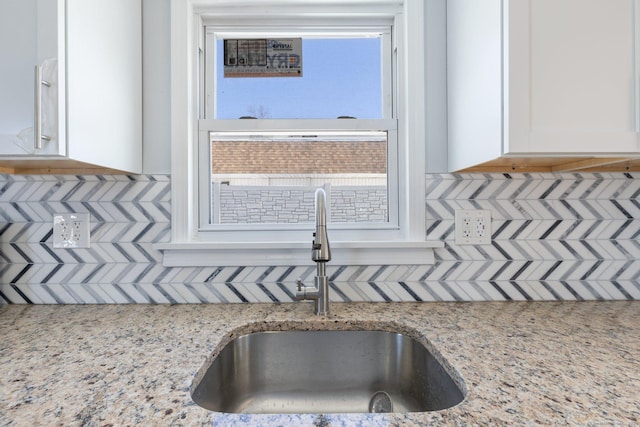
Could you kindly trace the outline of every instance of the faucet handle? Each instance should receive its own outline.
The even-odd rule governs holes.
[[[297,282],[297,291],[301,292],[302,290],[303,283],[302,282],[301,278],[298,278],[296,284]]]

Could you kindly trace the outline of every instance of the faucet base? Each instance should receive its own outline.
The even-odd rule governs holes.
[[[314,302],[314,310],[316,315],[327,315],[329,312],[329,289],[328,278],[325,276],[315,277],[316,288],[320,291],[318,297]]]
[[[298,280],[298,289],[296,293],[296,300],[314,300],[314,313],[317,315],[327,315],[329,312],[329,283],[324,262],[317,262],[317,274],[314,278],[314,286],[310,287],[304,286],[300,280]]]

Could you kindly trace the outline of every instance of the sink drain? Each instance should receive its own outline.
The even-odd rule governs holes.
[[[377,391],[372,397],[369,403],[369,413],[389,413],[393,411],[393,404],[389,394],[383,391]]]

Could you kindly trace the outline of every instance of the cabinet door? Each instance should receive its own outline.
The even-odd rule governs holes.
[[[58,62],[58,11],[59,5],[57,0],[3,0],[0,4],[0,56],[2,63],[0,72],[0,155],[17,156],[26,156],[60,154],[60,149],[64,150],[64,144],[59,144],[58,124],[60,80]],[[37,149],[35,139],[36,103],[40,104],[39,112],[40,132],[50,140],[41,139],[41,146]],[[41,96],[36,100],[36,66],[40,67],[41,77],[39,87]]]
[[[506,122],[504,154],[533,153],[579,153],[583,154],[638,153],[639,101],[638,62],[635,39],[638,25],[636,0],[519,0],[505,2],[506,43],[505,73],[508,77],[505,99],[509,116]]]
[[[67,137],[69,158],[91,164],[125,171],[140,172],[142,161],[142,73],[142,44],[141,39],[142,5],[140,0],[67,0],[67,49],[66,53],[67,91]]]

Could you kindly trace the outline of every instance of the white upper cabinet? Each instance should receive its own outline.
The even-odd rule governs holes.
[[[56,171],[65,169],[119,171],[139,173],[142,167],[142,101],[141,0],[3,0],[0,4],[0,58],[2,62],[0,87],[0,171]]]
[[[448,64],[449,170],[460,170],[502,157],[560,157],[564,156],[639,157],[640,98],[637,41],[640,4],[635,0],[448,0],[447,4]]]
[[[2,63],[0,75],[0,152],[4,155],[30,155],[36,152],[45,155],[64,154],[64,144],[59,144],[58,123],[58,107],[64,108],[64,103],[58,104],[58,93],[64,94],[64,78],[60,78],[60,72],[64,72],[64,62],[59,68],[59,54],[63,56],[64,38],[58,38],[58,7],[62,7],[65,2],[26,0],[0,2],[0,59]],[[39,122],[40,132],[45,138],[35,141],[36,103],[39,103]],[[41,77],[36,85],[37,72]],[[41,146],[36,150],[36,144]],[[36,91],[39,96],[36,100]]]

